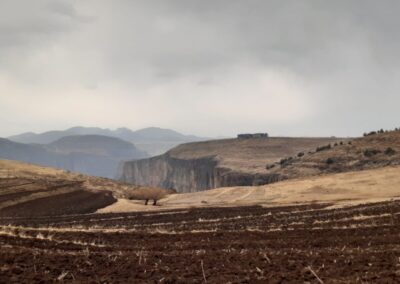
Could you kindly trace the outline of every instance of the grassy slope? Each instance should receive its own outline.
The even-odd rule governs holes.
[[[378,168],[390,165],[400,165],[400,131],[390,131],[392,132],[383,133],[351,140],[351,144],[345,143],[334,146],[330,149],[322,151],[309,153],[306,151],[304,156],[299,158],[295,157],[283,167],[277,163],[274,168],[268,169],[268,173],[275,173],[288,178],[294,178],[318,175],[320,174],[335,173],[362,170]],[[389,154],[385,152],[389,147],[396,152]],[[373,152],[375,152],[374,154],[367,154]],[[327,164],[328,159],[331,161]]]
[[[80,192],[90,192],[94,197],[101,193],[107,195],[107,192],[111,192],[114,197],[120,198],[125,196],[126,192],[135,190],[141,187],[119,183],[113,180],[73,173],[58,169],[34,165],[16,161],[6,160],[0,160],[0,211],[13,206],[17,206],[31,202],[33,209],[35,206],[34,202],[43,202],[43,198],[56,198],[66,196],[65,194],[70,194]]]

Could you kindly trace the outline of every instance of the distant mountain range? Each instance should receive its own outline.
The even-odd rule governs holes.
[[[78,126],[64,130],[56,130],[37,134],[32,132],[29,132],[9,137],[6,139],[0,138],[0,158],[6,159],[23,161],[35,164],[60,168],[76,172],[97,176],[111,178],[115,178],[118,167],[122,161],[141,159],[161,154],[178,145],[183,143],[206,140],[205,138],[182,134],[172,130],[153,127],[143,129],[135,131],[125,128],[120,128],[113,130],[94,127],[82,127]]]
[[[119,128],[115,130],[106,129],[95,127],[79,127],[73,127],[66,130],[61,130],[50,131],[38,134],[31,132],[24,133],[8,137],[9,140],[21,143],[25,143],[48,144],[67,136],[78,135],[99,135],[113,137],[128,141],[135,144],[140,149],[147,152],[152,156],[158,155],[163,153],[179,144],[190,142],[201,141],[207,140],[207,138],[199,137],[191,135],[184,135],[173,130],[151,127],[133,131],[127,128]]]
[[[72,171],[101,177],[114,178],[118,167],[122,160],[148,158],[148,154],[138,149],[131,143],[118,138],[99,135],[81,135],[79,136],[67,136],[46,145],[40,144],[25,144],[11,141],[7,139],[0,138],[0,158],[6,159],[23,161],[35,164],[60,168]]]

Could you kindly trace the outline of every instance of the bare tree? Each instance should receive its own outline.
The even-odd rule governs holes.
[[[161,199],[167,195],[168,194],[168,190],[160,188],[155,188],[143,187],[128,192],[126,193],[126,197],[131,200],[143,200],[145,201],[145,205],[148,205],[149,200],[153,200],[153,206],[157,205],[157,201]]]

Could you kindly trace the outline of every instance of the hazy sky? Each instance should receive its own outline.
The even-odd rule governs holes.
[[[367,130],[400,126],[400,1],[374,0],[344,1],[295,0],[291,1],[245,0],[150,0],[135,1],[103,0],[0,0],[0,137],[27,131],[39,132],[54,129],[62,129],[77,125],[113,128],[125,126],[134,129],[150,126],[172,128],[181,132],[206,136],[233,135],[239,132],[269,132],[273,135],[339,135],[347,136],[358,135]]]

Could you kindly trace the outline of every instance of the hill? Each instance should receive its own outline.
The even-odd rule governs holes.
[[[38,134],[31,132],[21,134],[8,137],[9,140],[21,143],[26,143],[49,144],[66,136],[85,135],[98,135],[114,137],[133,143],[142,150],[145,151],[151,155],[155,155],[163,153],[179,144],[188,142],[205,140],[205,138],[198,137],[191,135],[184,135],[173,130],[154,127],[151,127],[133,131],[127,128],[119,128],[115,130],[106,129],[95,127],[84,127],[78,126],[60,131],[50,131]]]
[[[183,144],[171,150],[164,155],[141,160],[125,162],[119,177],[122,181],[145,185],[158,186],[175,189],[181,192],[191,192],[220,187],[248,185],[261,185],[294,178],[318,175],[328,173],[334,173],[377,168],[389,165],[400,165],[400,131],[383,132],[379,133],[374,132],[370,135],[354,139],[328,138],[272,138],[230,139]],[[157,175],[153,174],[155,172],[162,173]]]
[[[117,160],[125,159],[128,157],[134,157],[137,159],[144,158],[148,156],[145,152],[138,149],[131,143],[117,138],[99,135],[78,135],[76,136],[67,136],[60,139],[47,145],[46,148],[59,153],[69,154],[72,153],[83,153],[95,155],[112,157]]]
[[[0,160],[0,217],[23,216],[27,217],[42,216],[48,216],[92,213],[117,201],[117,198],[125,198],[130,194],[139,190],[149,190],[146,188],[124,184],[109,179],[68,172],[60,169],[39,166],[21,162],[8,160]]]
[[[293,138],[271,137],[269,138],[234,139],[228,139],[189,143],[180,145],[163,155],[141,160],[125,162],[119,174],[121,181],[142,185],[172,188],[180,192],[192,192],[225,186],[248,185],[263,184],[280,180],[278,176],[269,174],[266,168],[266,164],[280,161],[280,159],[289,155],[295,155],[301,151],[310,151],[321,145],[338,142],[347,139],[333,138]]]
[[[123,159],[138,159],[147,157],[147,154],[139,150],[132,144],[117,138],[97,135],[82,135],[80,136],[72,136],[64,137],[48,145],[32,144],[25,144],[13,142],[6,139],[0,139],[0,158],[6,159],[23,161],[40,165],[55,167],[75,172],[85,173],[90,175],[114,178],[120,163]]]

